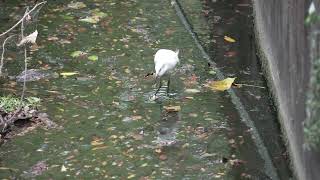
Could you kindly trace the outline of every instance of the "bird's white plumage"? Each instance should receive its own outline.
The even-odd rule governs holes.
[[[160,77],[171,72],[171,70],[173,70],[179,61],[178,55],[179,53],[179,51],[174,52],[174,51],[166,49],[161,49],[157,51],[154,58],[155,69],[155,73],[156,77]]]

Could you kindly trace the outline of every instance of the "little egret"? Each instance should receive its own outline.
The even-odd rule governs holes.
[[[159,78],[159,86],[157,90],[154,95],[156,95],[160,89],[161,87],[161,77],[167,74],[169,76],[168,80],[167,89],[167,93],[169,92],[170,78],[170,74],[175,67],[179,61],[178,54],[179,54],[179,50],[178,50],[175,52],[171,50],[165,49],[161,49],[157,51],[154,58],[155,70],[155,74],[156,82]]]

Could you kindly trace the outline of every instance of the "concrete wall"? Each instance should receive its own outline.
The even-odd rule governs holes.
[[[320,178],[320,162],[319,155],[311,150],[304,147],[305,141],[303,130],[303,124],[306,118],[306,97],[309,85],[311,61],[309,57],[308,38],[308,30],[305,26],[306,11],[310,2],[307,0],[253,0],[254,4],[255,18],[255,24],[258,46],[260,46],[260,54],[263,66],[266,72],[271,90],[276,102],[282,127],[291,157],[293,168],[298,179],[304,179],[311,180]]]

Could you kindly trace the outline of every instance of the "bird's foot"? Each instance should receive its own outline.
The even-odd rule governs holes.
[[[160,98],[155,94],[153,94],[150,98],[151,101],[155,101],[156,100]]]

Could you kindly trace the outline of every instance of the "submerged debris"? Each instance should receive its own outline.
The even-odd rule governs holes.
[[[41,175],[44,171],[48,170],[48,166],[46,162],[44,161],[40,161],[38,162],[34,165],[27,171],[24,171],[24,172],[21,176],[25,178],[30,178]]]
[[[25,72],[26,71],[24,71],[17,76],[16,77],[16,81],[19,82],[23,82],[26,74],[26,81],[26,82],[33,81],[37,81],[43,79],[55,78],[58,77],[58,74],[49,72],[43,70],[37,69],[30,69]]]

